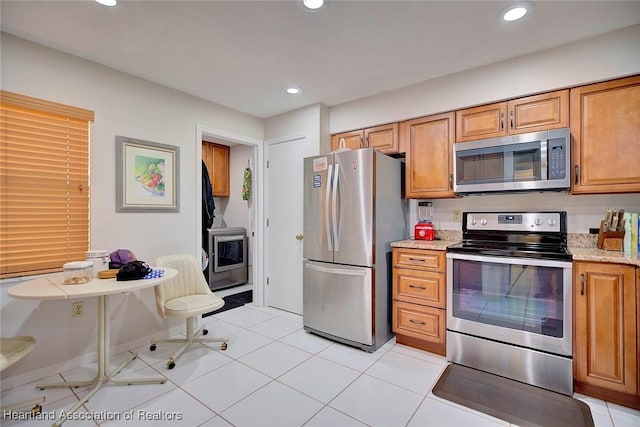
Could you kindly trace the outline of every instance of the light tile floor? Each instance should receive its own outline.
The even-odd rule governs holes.
[[[200,346],[189,350],[181,356],[173,370],[165,369],[166,359],[175,349],[174,345],[161,343],[153,353],[146,346],[136,349],[140,355],[119,375],[154,376],[160,373],[170,378],[166,384],[127,386],[106,385],[64,426],[124,426],[129,425],[274,427],[301,426],[309,427],[376,426],[386,427],[463,426],[509,426],[509,423],[438,398],[429,392],[446,365],[444,358],[395,343],[393,339],[371,354],[305,333],[300,316],[269,308],[259,308],[250,304],[202,319],[213,336],[229,336],[229,346],[226,351]],[[45,394],[44,413],[58,415],[86,393],[87,389],[57,389],[38,391],[32,382],[1,393],[3,403]],[[585,396],[575,396],[589,404],[597,427],[640,427],[640,412]],[[96,370],[90,364],[50,376],[47,381],[90,377]],[[50,420],[4,420],[2,426],[52,425]],[[112,356],[113,368],[127,355]]]

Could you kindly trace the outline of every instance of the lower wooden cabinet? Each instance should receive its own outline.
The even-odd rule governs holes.
[[[392,314],[393,331],[396,335],[396,342],[442,355],[446,353],[445,339],[446,317],[446,293],[445,252],[419,249],[393,248],[393,291]]]
[[[637,275],[640,282],[640,268],[628,265],[575,261],[574,268],[574,388],[576,392],[597,397],[612,402],[640,409],[639,353],[640,333],[639,324],[640,294],[638,290]]]

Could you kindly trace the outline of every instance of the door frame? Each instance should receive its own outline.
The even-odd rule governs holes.
[[[308,140],[309,138],[307,131],[286,136],[270,139],[264,141],[265,154],[264,159],[264,167],[265,171],[264,176],[264,191],[265,195],[264,202],[264,215],[263,219],[264,231],[264,248],[268,248],[268,243],[269,235],[267,231],[266,221],[269,216],[267,200],[269,200],[269,196],[268,192],[269,186],[269,175],[267,171],[267,162],[269,159],[269,150],[271,146],[282,143]],[[263,304],[266,305],[266,278],[269,277],[270,256],[265,249],[264,254],[263,282]]]
[[[204,136],[215,138],[216,142],[253,146],[255,153],[252,172],[253,186],[254,208],[252,214],[252,221],[255,228],[254,243],[253,247],[249,248],[252,253],[253,303],[258,306],[264,306],[264,261],[264,229],[266,221],[264,213],[265,197],[262,185],[264,181],[264,141],[256,138],[202,125],[196,123],[196,144],[195,167],[196,173],[195,186],[197,195],[202,194],[202,153],[201,146]],[[194,253],[200,254],[202,245],[202,235],[200,229],[196,227],[195,234],[196,235]],[[201,224],[202,218],[202,197],[196,197],[196,224]]]

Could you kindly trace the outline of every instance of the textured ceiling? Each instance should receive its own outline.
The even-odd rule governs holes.
[[[103,7],[91,0],[61,1],[21,1],[2,0],[0,4],[1,30],[16,36],[93,61],[258,117],[268,117],[314,103],[332,106],[445,75],[542,50],[640,23],[640,1],[537,1],[531,13],[521,21],[512,23],[499,22],[498,12],[508,1],[328,1],[322,9],[308,12],[298,1],[144,1],[120,0],[115,8]],[[285,95],[284,88],[291,84],[301,87],[304,92],[295,96]]]

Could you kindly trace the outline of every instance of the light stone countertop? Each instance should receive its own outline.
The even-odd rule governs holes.
[[[460,241],[446,240],[432,240],[434,241],[422,240],[408,239],[402,241],[392,242],[390,246],[394,247],[414,249],[439,250],[444,251],[447,247],[451,245],[459,242]]]
[[[640,256],[636,253],[632,254],[619,251],[608,251],[600,249],[594,247],[584,248],[569,247],[569,250],[573,257],[573,261],[587,261],[604,262],[634,265],[640,267]]]
[[[592,235],[570,234],[568,239],[569,249],[574,261],[583,261],[604,262],[633,265],[640,267],[640,254],[634,254],[626,253],[619,251],[608,251],[596,248],[595,246],[597,235]],[[449,246],[460,242],[461,240],[456,233],[460,232],[451,231],[451,235],[443,235],[443,240],[436,240],[432,241],[408,239],[391,243],[392,247],[408,248],[413,249],[440,250],[444,251]]]

